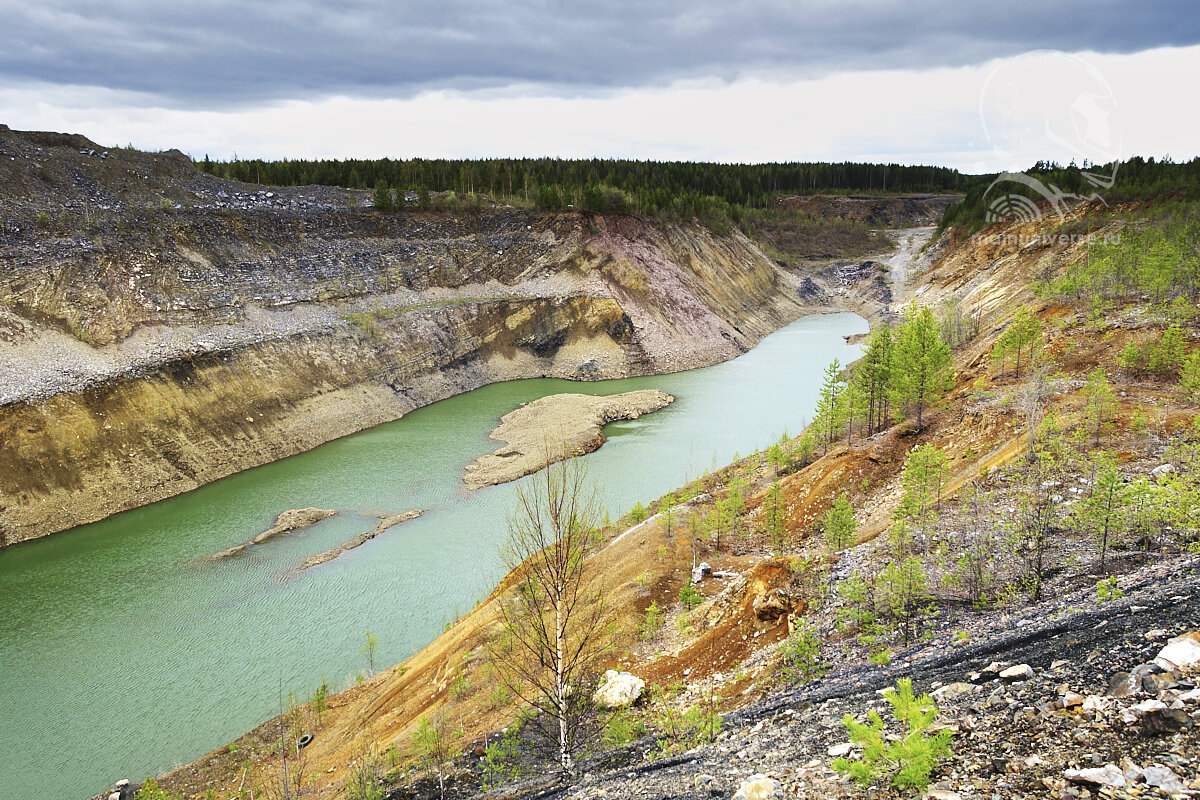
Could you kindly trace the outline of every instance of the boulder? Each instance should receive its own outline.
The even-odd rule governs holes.
[[[699,584],[704,578],[713,574],[712,567],[706,562],[702,562],[691,570],[691,579],[694,584]]]
[[[762,774],[754,774],[742,783],[734,796],[732,800],[767,800],[775,798],[783,799],[782,785],[777,781]]]
[[[645,688],[645,682],[641,679],[628,672],[618,672],[614,670],[607,670],[594,693],[593,699],[599,706],[612,709],[628,707],[638,700]]]
[[[1155,664],[1177,676],[1193,670],[1200,669],[1200,633],[1194,632],[1170,639],[1154,660]]]

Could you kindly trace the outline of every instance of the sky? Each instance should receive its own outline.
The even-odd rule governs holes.
[[[6,30],[0,48],[0,121],[14,128],[78,132],[103,145],[182,150],[197,158],[450,157],[529,156],[652,158],[739,162],[841,160],[939,164],[974,172],[1026,168],[1039,159],[1100,162],[1136,155],[1188,159],[1200,153],[1200,110],[1186,84],[1200,74],[1200,18],[1190,0],[1119,2],[880,0],[692,0],[686,3],[645,0],[298,0],[257,4],[236,0],[37,0],[0,0]]]

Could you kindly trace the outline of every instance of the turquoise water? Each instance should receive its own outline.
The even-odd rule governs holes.
[[[502,574],[499,553],[516,483],[469,492],[460,481],[464,465],[499,445],[486,437],[501,416],[523,402],[559,392],[614,393],[654,387],[676,395],[676,403],[652,415],[607,426],[608,444],[586,458],[604,504],[614,517],[732,459],[770,444],[786,429],[796,433],[815,407],[822,369],[834,357],[846,364],[860,353],[842,337],[868,331],[865,320],[848,313],[803,318],[766,338],[750,353],[715,367],[663,376],[584,384],[558,380],[531,380],[492,385],[415,411],[402,419],[332,442],[300,455],[238,474],[195,491],[0,553],[0,799],[85,798],[122,777],[137,778],[195,759],[277,713],[279,685],[307,698],[323,677],[342,689],[367,665],[358,649],[368,628],[378,636],[377,667],[394,664],[415,652],[488,592]],[[282,510],[309,506],[344,510],[340,515],[217,563],[202,558],[265,530]],[[424,507],[428,512],[327,563],[296,574],[302,560],[375,526],[376,515]]]

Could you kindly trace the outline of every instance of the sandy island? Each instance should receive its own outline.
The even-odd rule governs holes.
[[[532,473],[564,458],[595,451],[606,441],[601,429],[604,425],[615,420],[634,419],[669,405],[675,398],[659,390],[641,390],[609,396],[596,396],[569,393],[550,396],[533,401],[503,416],[500,425],[489,434],[491,439],[504,442],[505,446],[488,455],[482,456],[466,467],[463,481],[472,489],[511,481]]]

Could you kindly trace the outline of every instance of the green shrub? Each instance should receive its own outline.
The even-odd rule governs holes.
[[[383,771],[382,760],[373,750],[364,749],[356,753],[350,769],[350,774],[346,786],[345,797],[349,800],[385,800],[386,796],[381,780],[381,775]]]
[[[327,698],[329,686],[326,678],[322,677],[321,682],[314,694],[312,699],[313,713],[318,725],[322,723],[327,710]]]
[[[640,634],[642,639],[648,639],[655,635],[663,626],[665,619],[662,611],[656,601],[652,601],[646,612],[645,616],[640,629]]]
[[[680,601],[687,610],[693,609],[703,603],[705,599],[703,595],[698,591],[690,580],[681,590],[679,597]]]
[[[1104,603],[1118,598],[1124,596],[1124,592],[1119,588],[1116,576],[1111,576],[1096,583],[1097,603]]]
[[[821,662],[819,658],[821,640],[815,628],[806,621],[801,620],[791,635],[779,648],[783,661],[783,674],[786,680],[793,682],[809,682],[822,676],[829,670],[829,665]]]
[[[516,727],[508,729],[500,740],[487,746],[484,752],[482,772],[482,788],[486,791],[518,778],[527,771],[522,759],[519,747],[519,737]]]
[[[154,778],[147,776],[143,785],[138,791],[135,796],[135,800],[179,800],[179,795],[170,793],[160,787]]]
[[[945,730],[932,735],[926,732],[939,712],[928,694],[914,697],[911,678],[902,678],[897,683],[897,688],[887,690],[883,696],[891,706],[893,715],[904,731],[900,739],[892,741],[884,737],[884,722],[877,711],[868,711],[868,724],[860,723],[849,713],[842,720],[852,742],[864,748],[860,759],[838,758],[833,763],[833,769],[850,777],[862,786],[869,786],[881,777],[888,777],[895,788],[923,790],[928,787],[932,770],[944,759],[950,757],[950,734]]]
[[[602,734],[602,741],[605,747],[610,748],[620,747],[634,742],[646,733],[645,723],[627,710],[618,710],[611,715],[605,724]]]
[[[645,520],[648,516],[648,512],[645,506],[640,501],[632,507],[629,513],[631,521],[635,523],[639,523]]]
[[[662,735],[659,754],[663,756],[683,752],[697,746],[714,741],[723,724],[723,719],[718,711],[719,698],[711,692],[707,693],[698,704],[682,710],[670,701],[670,691],[657,690],[652,692],[654,715],[652,723]]]

